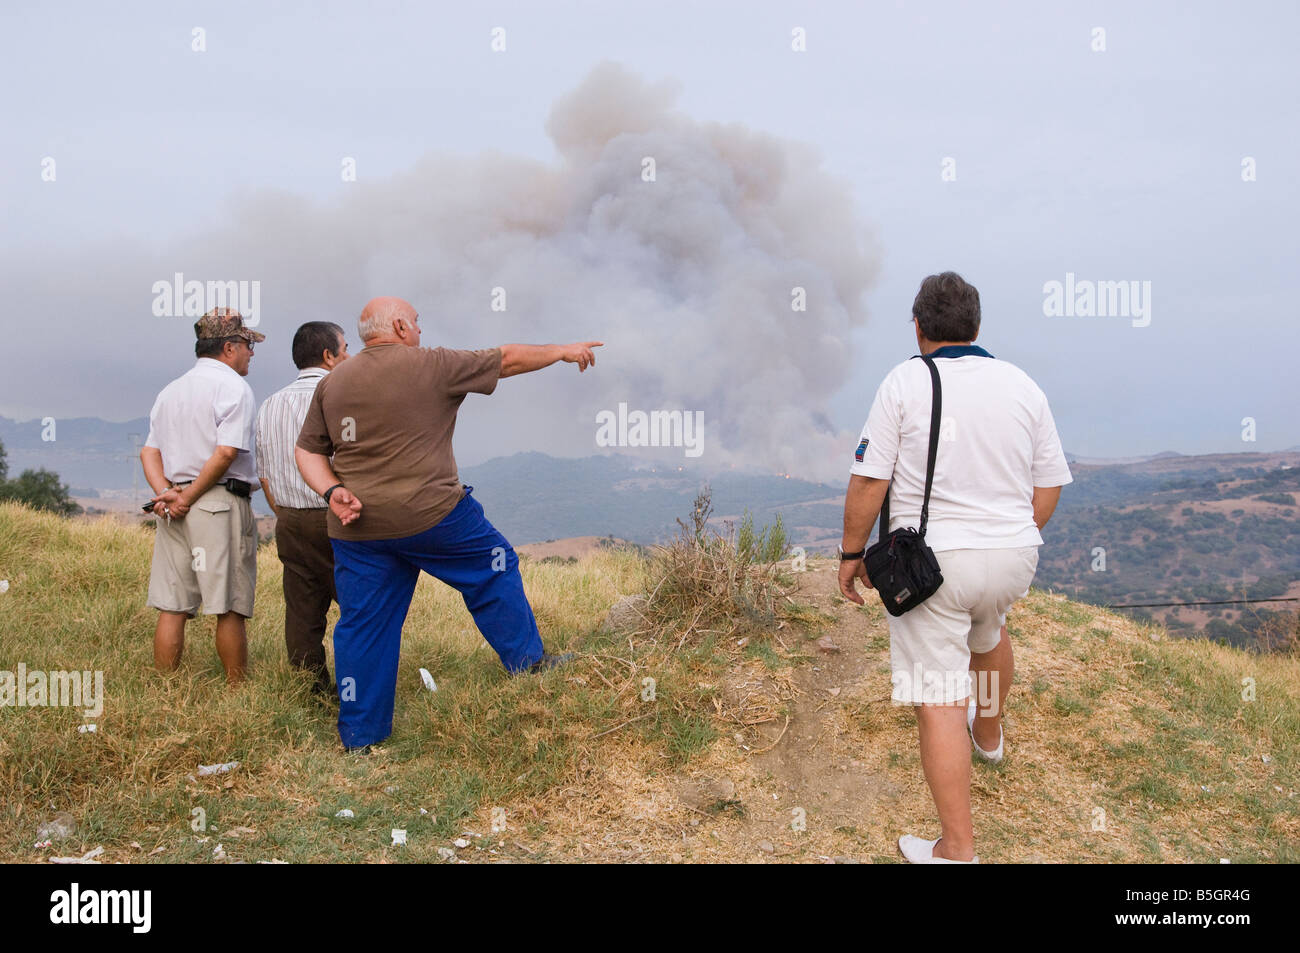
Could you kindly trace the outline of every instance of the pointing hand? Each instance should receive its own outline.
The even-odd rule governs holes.
[[[571,344],[564,346],[561,361],[578,364],[580,372],[584,371],[589,365],[594,366],[596,358],[591,348],[603,346],[603,342],[595,341],[590,341]]]

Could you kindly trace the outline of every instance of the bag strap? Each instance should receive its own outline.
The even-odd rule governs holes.
[[[928,520],[928,509],[931,493],[941,426],[941,414],[942,406],[940,377],[935,363],[929,355],[920,355],[929,368],[932,384],[932,404],[926,479],[919,529],[919,535],[924,538]]]
[[[928,506],[931,493],[941,425],[942,397],[940,377],[933,359],[927,355],[916,355],[926,363],[930,371],[932,386],[932,403],[925,489],[918,533],[924,538],[928,521]],[[877,542],[882,541],[889,535],[889,495],[893,485],[891,481],[882,504]]]

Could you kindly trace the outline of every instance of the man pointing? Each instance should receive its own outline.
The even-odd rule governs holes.
[[[460,482],[451,447],[457,412],[467,393],[492,394],[499,378],[535,371],[559,361],[577,363],[581,372],[596,362],[592,349],[602,342],[539,346],[511,344],[484,350],[421,348],[417,312],[407,301],[382,296],[367,303],[357,324],[364,349],[319,381],[298,438],[295,457],[304,481],[329,503],[328,525],[335,558],[335,583],[341,614],[334,633],[336,679],[340,694],[339,733],[346,750],[364,749],[391,735],[401,631],[421,569],[459,590],[479,629],[511,673],[543,670],[568,659],[545,653],[535,619],[525,595],[514,548],[484,517],[483,509]]]

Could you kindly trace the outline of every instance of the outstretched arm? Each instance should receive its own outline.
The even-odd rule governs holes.
[[[603,342],[591,341],[562,345],[537,345],[507,344],[500,346],[501,356],[501,368],[499,377],[504,378],[538,370],[560,361],[578,364],[580,372],[585,370],[589,365],[594,366],[595,358],[592,348],[602,346]]]

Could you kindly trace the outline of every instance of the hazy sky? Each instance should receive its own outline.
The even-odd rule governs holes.
[[[1296,374],[1300,68],[1292,49],[1300,24],[1295,3],[693,3],[269,4],[230,3],[8,6],[0,14],[0,73],[7,102],[0,137],[5,348],[0,353],[0,415],[140,417],[158,390],[192,363],[192,318],[154,316],[152,282],[172,277],[261,280],[261,344],[249,380],[260,400],[292,376],[288,341],[300,321],[323,317],[344,325],[356,350],[355,316],[371,294],[406,295],[421,312],[427,343],[462,347],[594,337],[608,342],[593,373],[554,367],[466,403],[456,444],[462,463],[532,448],[565,456],[594,453],[595,413],[625,399],[632,407],[700,410],[717,449],[759,466],[842,473],[880,377],[916,349],[908,313],[921,277],[955,269],[981,289],[984,346],[1025,368],[1048,392],[1066,449],[1088,456],[1279,449],[1300,443]],[[1078,280],[1150,282],[1149,316],[1045,316],[1044,284]],[[660,192],[641,191],[641,154],[656,155]],[[809,285],[809,312],[790,312],[789,287]],[[506,313],[488,310],[491,286],[513,293]],[[1243,417],[1256,419],[1257,443],[1241,441]],[[340,175],[344,157],[355,159],[356,182]],[[806,51],[792,50],[794,28],[806,31]],[[504,28],[505,51],[492,50],[494,27]],[[1256,181],[1242,181],[1245,157],[1253,159]]]

